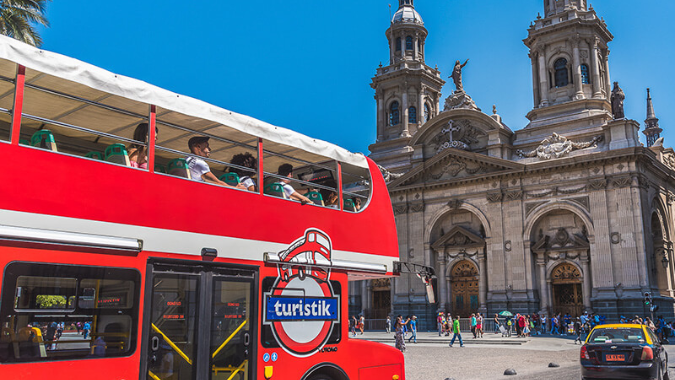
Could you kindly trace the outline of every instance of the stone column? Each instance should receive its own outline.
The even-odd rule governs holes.
[[[601,98],[602,96],[600,89],[600,81],[601,81],[600,77],[598,57],[598,45],[599,41],[596,37],[592,42],[591,59],[591,73],[593,77],[592,85],[593,91],[593,98]]]
[[[425,122],[424,117],[424,96],[425,86],[421,86],[420,88],[418,104],[417,109],[417,119],[418,125],[422,125]]]
[[[377,141],[379,142],[384,140],[384,131],[386,123],[386,120],[384,106],[384,97],[383,92],[379,90],[376,90],[376,94],[375,98],[377,103]]]
[[[418,58],[418,49],[419,33],[415,33],[415,36],[413,42],[413,52],[414,60],[417,60]]]
[[[390,40],[390,65],[393,64],[394,64],[395,60],[396,49],[395,42],[396,37],[395,37],[392,32]]]
[[[540,309],[540,313],[547,314],[548,316],[548,309],[549,305],[548,298],[548,286],[546,276],[546,268],[545,253],[538,253],[536,263],[539,269],[539,277]]]
[[[579,39],[575,37],[572,39],[573,47],[573,68],[572,66],[575,89],[576,92],[575,97],[576,100],[580,100],[584,98],[582,86],[582,78],[580,58],[579,47]]]
[[[445,311],[446,304],[447,298],[447,291],[446,272],[447,260],[445,256],[445,251],[441,252],[437,252],[437,260],[439,267],[438,279],[439,293],[439,310]]]
[[[367,281],[369,280],[362,280],[361,283],[361,313],[364,314],[366,309],[368,308],[367,299],[367,287],[368,289]]]
[[[583,281],[582,288],[584,310],[590,310],[592,308],[590,299],[592,294],[591,281],[591,273],[589,267],[589,261],[588,252],[583,252],[580,257],[580,261],[583,273]]]
[[[606,97],[609,101],[611,94],[611,83],[610,79],[609,68],[608,59],[610,51],[611,50],[607,49],[603,59],[603,63],[605,68],[605,89]]]
[[[486,303],[487,297],[487,280],[486,259],[486,255],[484,247],[483,250],[478,256],[479,270],[479,277],[480,275],[479,284],[479,311],[484,314],[487,313],[487,307]]]
[[[405,39],[406,36],[402,34],[400,37],[401,39],[401,55],[404,60],[405,60],[406,55],[405,44],[406,43]]]
[[[538,68],[537,70],[538,63],[536,57],[536,53],[532,50],[529,55],[531,59],[532,73],[532,79],[534,107],[536,108],[540,103],[540,94],[538,74]]]
[[[539,86],[540,90],[540,96],[541,102],[539,106],[542,107],[549,105],[548,92],[549,90],[548,73],[546,65],[544,53],[544,49],[541,48],[537,50],[539,65],[539,76],[540,82]]]
[[[404,81],[402,89],[402,108],[400,114],[402,117],[403,130],[400,137],[411,137],[409,130],[409,124],[408,119],[409,113],[408,90],[408,83]]]

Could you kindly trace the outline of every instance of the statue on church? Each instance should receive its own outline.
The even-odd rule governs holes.
[[[625,95],[623,91],[619,86],[618,82],[614,82],[614,87],[612,91],[611,98],[611,106],[612,112],[614,119],[621,119],[625,118],[624,109],[624,105]]]
[[[462,64],[461,65],[459,60],[457,60],[450,78],[452,78],[455,84],[456,88],[456,92],[464,92],[462,82],[462,68],[466,66],[468,62],[469,58]]]

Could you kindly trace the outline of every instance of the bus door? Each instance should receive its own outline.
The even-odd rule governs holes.
[[[156,262],[149,265],[147,284],[151,285],[151,291],[146,291],[150,299],[146,304],[147,357],[141,367],[148,380],[193,380],[197,379],[226,380],[251,380],[255,371],[254,357],[256,316],[256,289],[257,268],[242,266],[232,266],[193,264],[183,262],[165,263]]]

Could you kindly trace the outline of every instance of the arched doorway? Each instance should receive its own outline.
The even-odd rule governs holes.
[[[553,270],[551,274],[552,295],[553,303],[552,307],[554,314],[560,313],[563,315],[568,314],[573,317],[582,315],[583,309],[583,304],[582,281],[581,274],[578,267],[570,263],[563,263],[556,266]]]
[[[477,312],[479,305],[479,281],[478,270],[475,264],[469,260],[462,260],[454,265],[451,270],[451,291],[452,313],[461,316],[468,316],[472,313]]]

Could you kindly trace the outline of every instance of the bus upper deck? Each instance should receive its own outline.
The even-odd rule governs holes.
[[[347,239],[337,239],[333,247],[335,256],[347,271],[391,274],[398,252],[390,200],[378,167],[363,155],[350,153],[340,147],[135,80],[109,72],[65,56],[40,50],[0,35],[0,154],[5,158],[4,179],[0,184],[0,239],[33,240],[45,235],[71,241],[116,238],[121,245],[143,244],[142,249],[147,251],[201,255],[205,249],[220,257],[259,261],[264,259],[258,242],[267,242],[266,251],[277,252],[287,244],[288,236],[303,236],[304,224],[288,222],[302,217],[315,228]],[[189,143],[196,137],[207,138],[211,155],[198,157],[222,183],[204,183],[192,169],[190,160],[196,156]],[[286,182],[312,202],[306,205],[285,198],[284,186]],[[286,163],[293,166],[291,178],[277,170]],[[246,178],[249,186],[238,185]]]

